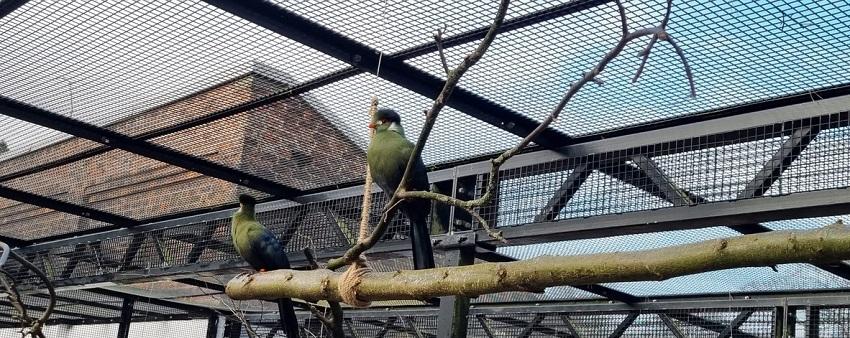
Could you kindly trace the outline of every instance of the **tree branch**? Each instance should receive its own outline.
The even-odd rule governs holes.
[[[668,0],[667,12],[660,26],[640,29],[632,32],[628,31],[625,9],[620,0],[616,1],[623,34],[618,42],[591,71],[585,72],[578,82],[572,83],[558,104],[550,113],[547,118],[530,133],[518,144],[512,148],[507,150],[491,161],[492,165],[485,193],[479,198],[468,201],[464,201],[440,194],[425,192],[409,192],[405,191],[397,192],[397,196],[403,198],[417,198],[428,199],[462,208],[471,208],[483,206],[490,202],[493,197],[493,192],[497,188],[499,168],[509,159],[527,147],[534,139],[554,122],[575,94],[589,82],[601,83],[596,78],[607,66],[614,59],[622,52],[627,44],[635,39],[646,36],[653,36],[653,40],[643,53],[648,56],[654,40],[659,39],[670,41],[683,63],[691,86],[691,95],[696,96],[693,82],[692,73],[683,52],[665,30],[669,18],[673,0]],[[635,79],[638,77],[643,68],[642,64]],[[487,231],[493,236],[499,233]]]
[[[504,20],[510,0],[501,0],[497,14],[486,35],[474,51],[467,55],[459,65],[449,73],[441,91],[426,114],[426,120],[415,146],[408,161],[398,187],[387,203],[382,217],[368,238],[359,242],[353,246],[341,257],[328,262],[328,269],[336,269],[359,259],[362,253],[374,246],[383,235],[401,199],[398,195],[406,190],[415,162],[419,158],[439,113],[444,106],[460,79],[467,70],[479,61],[491,44]]]
[[[442,39],[442,35],[447,28],[445,24],[442,29],[438,29],[436,34],[434,35],[435,41],[440,59],[445,72],[448,77],[451,73],[445,57]]]
[[[725,269],[793,263],[832,263],[850,258],[850,228],[839,222],[815,230],[793,231],[778,231],[732,237],[644,251],[605,253],[575,256],[544,256],[522,261],[503,263],[489,263],[422,270],[370,273],[364,276],[357,289],[358,297],[371,301],[413,299],[426,299],[452,295],[472,297],[489,293],[512,291],[537,291],[554,286],[636,281],[658,281],[685,275]],[[284,297],[339,300],[337,289],[340,274],[329,270],[298,271],[290,270],[277,270],[269,272],[239,275],[227,284],[226,292],[232,299],[275,299]]]

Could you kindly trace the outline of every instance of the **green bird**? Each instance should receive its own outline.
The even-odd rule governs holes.
[[[256,199],[251,196],[243,194],[239,196],[240,209],[232,216],[231,233],[233,244],[238,254],[254,269],[261,272],[279,269],[290,269],[290,263],[283,249],[281,242],[266,228],[256,220],[255,209]],[[300,337],[298,322],[291,299],[290,298],[277,299],[280,314],[282,327],[288,337]]]
[[[408,162],[415,145],[406,139],[399,114],[390,109],[379,109],[373,117],[369,127],[375,129],[375,134],[369,145],[367,152],[367,160],[373,180],[389,197],[395,192],[400,183]],[[407,216],[411,223],[410,234],[415,269],[426,269],[435,267],[427,220],[427,216],[430,212],[431,206],[430,201],[419,199],[404,201],[398,208]],[[427,191],[429,187],[427,171],[420,156],[416,161],[407,189],[413,191]]]

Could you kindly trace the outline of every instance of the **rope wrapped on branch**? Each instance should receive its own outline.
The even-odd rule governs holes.
[[[633,281],[658,281],[680,276],[710,271],[744,267],[753,267],[792,263],[830,263],[850,259],[850,228],[839,222],[814,230],[778,231],[711,240],[689,244],[642,251],[606,253],[574,256],[543,256],[527,260],[504,263],[487,263],[464,266],[390,272],[371,272],[363,274],[354,288],[358,299],[365,301],[404,300],[421,300],[450,295],[477,296],[482,294],[511,291],[542,291],[545,287]],[[338,287],[342,274],[327,270],[298,271],[290,270],[279,270],[269,272],[238,275],[228,282],[226,294],[234,300],[291,298],[342,301]]]

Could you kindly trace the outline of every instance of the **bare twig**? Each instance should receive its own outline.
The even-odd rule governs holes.
[[[682,49],[678,45],[673,37],[667,34],[667,40],[674,48],[684,66],[684,67],[689,84],[691,92],[691,97],[696,97],[695,87],[692,73],[691,69]]]
[[[16,307],[20,314],[20,319],[22,324],[27,327],[22,328],[22,335],[40,338],[45,337],[42,331],[44,325],[54,310],[56,299],[56,295],[53,283],[43,272],[30,262],[15,252],[10,250],[9,252],[10,256],[21,263],[25,267],[33,272],[45,285],[48,291],[49,297],[47,306],[40,318],[34,319],[28,316],[25,310],[25,306],[21,300],[16,288],[14,281],[3,278],[3,286],[8,290],[7,294],[16,298],[16,301],[12,301],[13,305],[17,303]],[[10,296],[10,301],[13,299]]]
[[[641,53],[639,53],[639,56],[642,56],[642,60],[632,80],[632,84],[633,83],[637,82],[641,75],[643,71],[650,54],[651,49],[658,40],[658,36],[653,36],[649,43]]]
[[[618,42],[591,71],[585,72],[580,80],[572,84],[558,104],[550,113],[546,119],[513,148],[507,150],[491,161],[491,168],[485,193],[477,199],[465,201],[440,194],[428,192],[410,192],[404,191],[398,194],[402,198],[417,198],[428,199],[462,208],[480,207],[490,202],[498,185],[498,174],[500,166],[527,146],[531,141],[548,128],[550,124],[556,120],[561,112],[576,93],[586,84],[594,80],[614,58],[618,56],[629,42],[642,36],[652,36],[658,39],[666,39],[666,41],[673,41],[671,36],[666,33],[664,26],[659,26],[641,29],[631,32],[627,30],[626,14],[622,3],[618,0],[616,2],[624,34]],[[682,51],[673,44],[685,66],[691,88],[691,96],[695,95],[691,70]],[[663,25],[667,23],[672,2],[668,0],[668,6]],[[649,55],[649,47],[644,52]]]
[[[625,9],[621,1],[617,0],[616,3],[621,22],[621,27],[623,36],[625,36],[629,34],[627,19],[627,17]]]
[[[683,65],[689,85],[691,98],[696,96],[692,71],[682,49],[678,45],[673,37],[667,31],[667,25],[669,21],[672,9],[672,0],[668,0],[665,15],[661,23],[655,27],[655,31],[652,35],[652,38],[645,48],[637,55],[642,58],[640,65],[632,79],[633,83],[637,82],[642,74],[652,49],[657,41],[660,40],[669,42],[679,57]],[[625,15],[621,9],[621,17],[625,21]],[[626,31],[624,31],[624,38],[630,34]],[[617,4],[621,8],[623,7],[618,0]],[[625,28],[625,22],[623,24]],[[639,32],[631,33],[635,34]]]
[[[450,70],[448,66],[444,52],[443,44],[442,39],[442,35],[448,27],[444,24],[443,29],[438,29],[436,34],[434,35],[435,41],[440,59],[445,72],[447,76],[451,75]],[[427,115],[427,110],[426,113]]]

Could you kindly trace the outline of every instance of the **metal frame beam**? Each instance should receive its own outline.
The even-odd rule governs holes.
[[[579,338],[580,336],[574,325],[571,320],[567,314],[558,314],[559,317],[569,332],[571,336],[571,338]]]
[[[68,297],[60,296],[57,295],[55,298],[58,301],[66,302],[66,303],[82,305],[110,310],[121,311],[122,307],[87,300]],[[144,311],[145,316],[153,317],[153,318],[161,320],[168,320],[171,315],[162,313],[149,311]],[[49,300],[50,296],[46,294],[31,294],[31,296],[40,298]],[[135,310],[134,308],[134,312],[141,312],[143,311]]]
[[[850,85],[844,84],[813,90],[807,90],[770,100],[765,100],[737,105],[666,120],[645,123],[620,129],[605,131],[598,133],[574,138],[574,143],[583,143],[610,139],[623,136],[650,133],[659,134],[663,138],[687,138],[690,126],[708,122],[718,127],[698,131],[689,135],[702,135],[713,134],[719,130],[764,125],[776,122],[810,117],[823,112],[839,112],[846,111],[846,104],[843,105],[844,109],[834,109],[843,106],[840,101],[846,100],[850,90]],[[755,112],[761,113],[758,115],[751,115]],[[813,105],[820,108],[811,108]]]
[[[375,325],[374,323],[368,322],[367,323],[377,326],[378,326],[382,327],[381,331],[380,331],[376,334],[375,338],[381,338],[385,336],[390,330],[394,325],[394,324],[397,319],[396,317],[389,317],[386,322],[375,321],[383,325]],[[400,332],[404,332],[407,331],[402,329]]]
[[[517,337],[530,337],[535,332],[539,332],[543,334],[553,336],[565,338],[572,336],[565,332],[544,326],[540,325],[549,313],[536,313],[534,318],[530,321],[526,321],[506,316],[488,316],[489,319],[507,324],[523,329],[518,335]]]
[[[86,291],[90,292],[118,298],[129,299],[140,302],[177,309],[191,313],[209,313],[213,310],[207,308],[164,299],[154,298],[141,296],[134,294],[110,289],[100,288],[95,288],[91,289],[86,289]]]
[[[723,329],[718,336],[718,338],[728,338],[733,336],[733,333],[737,337],[741,335],[734,332],[739,330],[740,326],[755,312],[752,310],[744,310],[739,313],[732,321],[732,322]]]
[[[534,222],[542,222],[554,220],[581,186],[593,171],[588,164],[578,164],[562,183],[538,215],[534,217]]]
[[[290,199],[303,194],[300,190],[295,189],[271,180],[243,172],[239,170],[204,159],[186,154],[160,145],[130,137],[117,132],[78,120],[5,97],[0,96],[0,113],[17,119],[52,129],[139,155],[192,171],[247,187],[255,190],[265,192],[278,197]]]
[[[85,320],[104,320],[110,318],[97,316],[82,313],[62,310],[61,308],[59,309],[54,308],[52,312],[54,314],[74,317],[79,318]],[[32,304],[24,304],[24,306],[28,311],[30,310],[42,312],[46,311],[46,307],[41,306]],[[0,305],[11,307],[13,306],[12,303],[7,300],[0,300]],[[5,312],[3,315],[7,315]]]
[[[845,189],[831,189],[780,196],[720,202],[607,215],[595,216],[579,219],[569,219],[552,222],[536,223],[519,226],[501,228],[503,234],[513,245],[614,236],[619,235],[712,227],[720,224],[727,225],[745,224],[796,218],[817,217],[844,214],[850,207],[850,196]],[[483,241],[491,245],[499,245],[498,241],[487,238],[487,234],[482,230],[478,234]]]
[[[671,332],[676,338],[688,338],[685,334],[669,315],[662,313],[657,314],[664,324]]]
[[[478,321],[483,330],[487,336],[489,338],[494,338],[495,336],[486,320],[487,320],[486,316],[482,314],[477,314],[479,315],[475,315],[475,317]]]
[[[818,126],[807,126],[796,129],[786,141],[781,145],[779,150],[767,161],[755,178],[748,183],[744,189],[738,196],[738,198],[750,198],[762,196],[772,185],[775,181],[779,179],[782,173],[791,166],[791,165],[816,137],[819,131]]]
[[[528,338],[534,332],[538,325],[540,325],[546,317],[546,313],[537,313],[532,321],[528,322],[526,327],[517,335],[517,338]]]
[[[376,73],[380,63],[379,77],[429,98],[436,97],[445,82],[437,77],[406,63],[401,58],[385,57],[378,51],[272,3],[260,0],[249,0],[236,2],[223,0],[204,0],[209,4],[300,43],[308,46],[369,73]],[[458,86],[453,92],[446,104],[473,117],[519,136],[524,137],[537,127],[538,122],[523,115],[496,104]],[[556,148],[568,144],[570,137],[549,127],[534,140],[538,144],[550,148]]]
[[[806,148],[815,138],[820,130],[820,126],[804,126],[794,130],[786,141],[781,145],[779,150],[767,161],[763,167],[738,195],[739,199],[761,197],[781,175]],[[759,224],[745,224],[729,227],[744,234],[758,233],[772,231],[771,229]],[[845,274],[850,275],[850,269]]]
[[[649,179],[659,190],[664,199],[671,202],[675,206],[682,206],[695,204],[696,202],[692,197],[693,195],[685,191],[676,185],[663,171],[654,160],[645,155],[634,155],[632,160],[646,175]]]
[[[608,337],[611,338],[620,338],[625,332],[634,322],[636,318],[641,314],[637,312],[630,312],[617,327]]]
[[[746,333],[739,330],[740,323],[739,323],[733,327],[734,322],[728,325],[722,323],[696,316],[692,314],[684,313],[672,313],[667,313],[668,316],[677,320],[683,322],[700,327],[706,330],[713,331],[719,333],[719,337],[730,337],[730,335],[737,337],[756,338],[755,336]],[[742,315],[749,311],[748,310],[740,313],[735,319],[737,319]],[[750,312],[744,320],[746,320],[752,312]]]
[[[10,14],[28,2],[28,0],[2,0],[0,3],[0,19],[1,19]]]
[[[138,221],[130,218],[67,202],[16,189],[2,186],[0,186],[0,197],[36,206],[92,219],[121,226],[129,227],[142,224]],[[0,113],[4,112],[2,111],[0,107]]]

